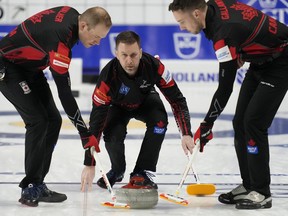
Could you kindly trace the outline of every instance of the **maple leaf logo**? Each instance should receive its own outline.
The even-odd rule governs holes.
[[[157,126],[161,128],[165,127],[165,124],[161,121],[157,123]]]
[[[232,5],[231,8],[234,8],[236,10],[242,10],[243,19],[246,20],[250,21],[256,16],[258,16],[257,10],[247,5],[237,2],[237,4]]]
[[[256,144],[256,142],[252,139],[251,138],[248,142],[248,145],[251,146],[255,146]]]

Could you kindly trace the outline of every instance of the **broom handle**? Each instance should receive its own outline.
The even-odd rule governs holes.
[[[180,190],[182,187],[187,177],[188,173],[191,167],[195,176],[195,173],[192,167],[192,164],[197,153],[199,149],[199,142],[196,142],[196,144],[191,155],[188,155],[188,159],[189,159],[183,174],[180,182],[176,191],[177,196],[178,195]],[[197,177],[198,179],[198,176]]]
[[[193,154],[189,157],[193,157],[192,160],[195,161],[196,155],[198,153],[200,146],[200,139],[197,139],[196,142],[195,148],[193,150]],[[195,166],[194,168],[192,162],[191,164],[191,169],[197,184],[200,184],[200,182],[197,172],[195,170]]]
[[[101,174],[106,185],[107,189],[111,195],[112,200],[116,202],[116,196],[113,190],[112,189],[111,185],[103,168],[101,162],[100,158],[97,152],[96,151],[94,146],[92,147],[91,148],[91,153],[93,156],[95,160],[97,165],[99,168]]]

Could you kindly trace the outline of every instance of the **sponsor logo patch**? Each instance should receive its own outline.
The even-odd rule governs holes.
[[[126,87],[122,82],[121,88],[120,86],[119,93],[122,94],[127,95],[130,89],[127,85]]]
[[[23,90],[24,94],[28,94],[32,91],[31,90],[28,85],[26,81],[23,81],[19,83],[19,84]]]
[[[68,57],[59,53],[54,53],[54,57],[52,63],[53,65],[65,68],[69,68],[69,66],[71,59]]]
[[[94,93],[93,97],[94,101],[100,104],[101,104],[105,105],[105,101],[101,99],[96,95]]]
[[[69,64],[59,61],[55,59],[53,61],[53,65],[55,65],[61,67],[68,68],[69,66]]]
[[[218,60],[220,63],[223,62],[227,62],[232,60],[232,56],[230,52],[229,48],[227,45],[221,48],[216,51],[216,56]]]
[[[165,69],[162,75],[162,78],[166,81],[164,82],[168,83],[172,80],[172,76],[169,70]]]
[[[98,97],[104,99],[102,100],[108,101],[109,99],[107,95],[99,89],[96,89],[96,95],[98,95]]]
[[[166,128],[162,128],[155,126],[154,129],[154,134],[164,134],[166,130]]]
[[[252,139],[251,138],[248,142],[247,147],[247,152],[251,154],[258,154],[258,146],[257,146],[255,141]]]
[[[247,145],[247,149],[248,153],[253,154],[258,154],[258,147],[256,146],[251,146]]]

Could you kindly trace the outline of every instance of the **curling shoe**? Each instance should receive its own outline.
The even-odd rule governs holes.
[[[38,200],[40,195],[40,191],[38,187],[34,184],[30,183],[26,188],[22,189],[21,198],[19,200],[20,203],[31,207],[37,207],[38,205]]]
[[[130,174],[130,182],[126,185],[121,188],[139,189],[158,189],[158,188],[157,184],[153,182],[152,177],[156,177],[154,175],[147,171],[142,171],[134,173],[134,172]]]
[[[249,193],[240,201],[236,203],[236,208],[239,209],[258,209],[271,208],[272,206],[272,200],[271,196],[265,196],[255,191],[252,191]]]
[[[117,173],[111,169],[107,174],[106,173],[108,179],[111,186],[112,188],[113,186],[116,182],[121,182],[124,176],[124,172],[118,173]],[[106,183],[105,182],[102,176],[97,182],[97,185],[102,188],[107,189]]]
[[[241,200],[245,198],[245,196],[249,193],[247,189],[246,189],[242,184],[238,186],[231,191],[227,193],[223,194],[220,194],[218,198],[218,201],[225,204],[235,204]]]
[[[67,198],[68,197],[64,194],[59,193],[54,191],[49,190],[46,185],[47,184],[43,183],[37,186],[40,192],[38,200],[40,202],[52,202],[50,203],[57,202],[62,202],[66,200]]]

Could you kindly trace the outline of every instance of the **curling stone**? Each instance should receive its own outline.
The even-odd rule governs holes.
[[[115,191],[118,203],[119,202],[126,203],[131,207],[129,208],[140,209],[148,209],[152,208],[157,205],[158,201],[158,193],[157,189],[134,189],[120,188]]]

